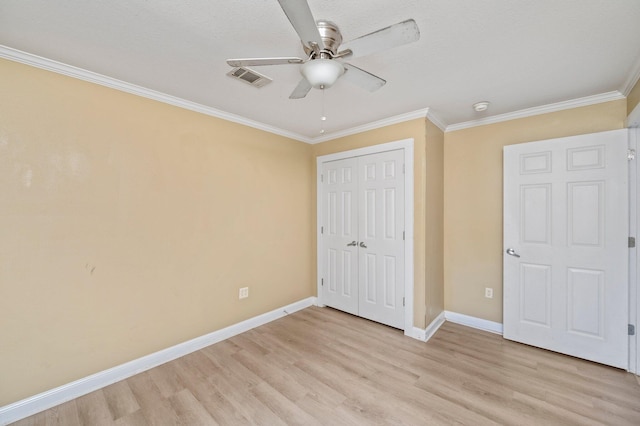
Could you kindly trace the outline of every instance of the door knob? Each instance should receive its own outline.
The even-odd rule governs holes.
[[[521,255],[517,254],[513,248],[509,248],[506,250],[506,254],[519,258],[520,256]]]
[[[353,241],[352,242],[347,244],[347,246],[357,246],[357,242],[355,240]]]
[[[367,247],[364,242],[360,242],[359,246],[363,248],[367,248]]]

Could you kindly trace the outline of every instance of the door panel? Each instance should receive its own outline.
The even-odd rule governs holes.
[[[376,275],[377,271],[376,262],[377,259],[374,253],[365,253],[363,257],[362,268],[363,273],[361,282],[364,284],[364,302],[375,305],[377,302],[377,296]]]
[[[540,326],[550,327],[551,287],[551,267],[547,265],[528,264],[522,263],[520,266],[520,300],[521,312],[520,321]]]
[[[628,274],[628,255],[627,130],[621,130],[504,147],[504,337],[513,340],[622,368],[627,368]],[[512,248],[518,257],[506,253],[507,248]]]
[[[389,308],[393,309],[397,306],[396,291],[398,283],[396,281],[397,276],[396,269],[397,263],[395,258],[390,256],[384,256],[384,273],[383,277],[384,279],[383,283],[384,295],[384,304],[385,308]]]
[[[550,244],[551,222],[551,186],[547,184],[540,184],[538,185],[523,185],[521,189],[521,194],[520,198],[521,206],[521,239],[524,243],[533,244]]]
[[[360,224],[360,256],[366,257],[366,262],[361,265],[360,277],[364,278],[364,287],[367,291],[360,295],[359,316],[399,328],[404,328],[404,309],[402,302],[404,295],[404,245],[402,237],[404,226],[404,177],[402,171],[404,155],[402,150],[388,152],[360,157],[360,175],[359,190],[362,204],[365,208],[363,220]]]
[[[569,268],[568,281],[568,297],[567,301],[568,321],[568,328],[569,333],[585,334],[592,337],[604,338],[604,271],[591,270],[575,268]]]
[[[351,159],[346,159],[325,164],[325,174],[327,178],[324,188],[324,215],[323,222],[327,228],[324,233],[325,265],[324,301],[328,305],[353,314],[358,314],[358,306],[357,281],[358,277],[357,258],[357,247],[355,243],[358,239],[357,216],[358,212],[357,181],[357,163]]]
[[[597,182],[590,182],[568,183],[568,218],[569,246],[585,246],[598,247],[602,248],[603,242],[602,238],[604,231],[604,201],[605,181],[599,181]]]

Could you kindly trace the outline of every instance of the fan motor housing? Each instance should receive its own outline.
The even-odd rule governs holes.
[[[328,51],[335,56],[342,41],[342,37],[338,26],[333,22],[326,20],[318,20],[316,24],[325,48],[320,51]],[[311,55],[314,51],[303,43],[304,50],[307,55]]]

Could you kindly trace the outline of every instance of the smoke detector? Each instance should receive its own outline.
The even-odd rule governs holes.
[[[483,102],[478,102],[474,104],[473,105],[473,109],[477,112],[482,112],[487,110],[489,106],[490,103],[486,101],[481,101]]]

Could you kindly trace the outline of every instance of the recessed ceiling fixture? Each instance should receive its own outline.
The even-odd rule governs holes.
[[[474,104],[473,105],[473,109],[477,112],[482,112],[487,110],[489,106],[490,103],[486,101],[481,101],[483,102],[478,102]]]

